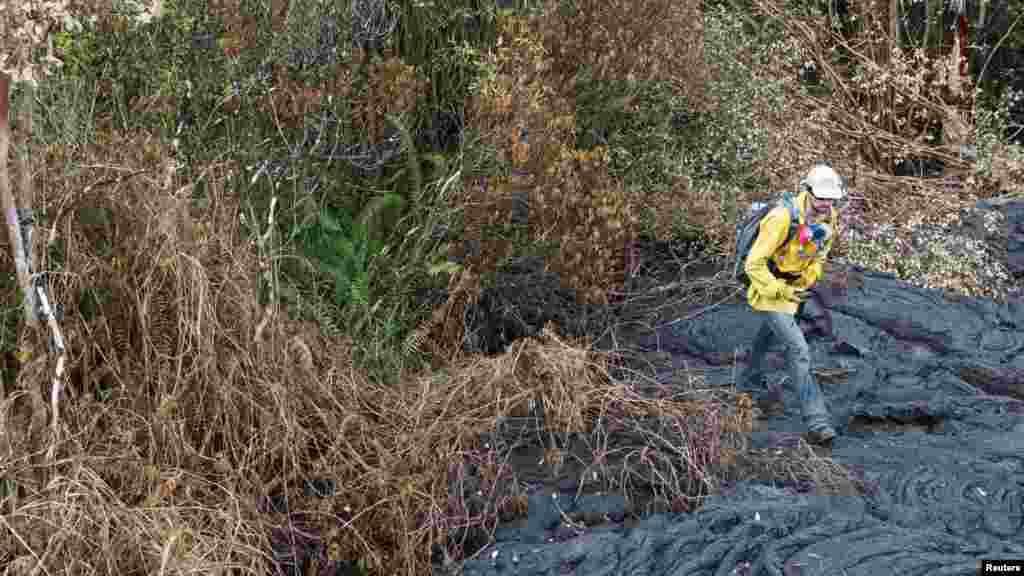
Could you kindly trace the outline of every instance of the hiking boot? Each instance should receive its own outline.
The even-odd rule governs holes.
[[[835,431],[830,427],[826,427],[818,430],[809,431],[805,436],[808,443],[819,445],[829,445],[835,437],[836,435]]]

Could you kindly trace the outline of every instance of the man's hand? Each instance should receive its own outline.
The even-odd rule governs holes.
[[[806,302],[809,297],[808,291],[791,285],[783,285],[779,292],[780,299],[799,304]]]

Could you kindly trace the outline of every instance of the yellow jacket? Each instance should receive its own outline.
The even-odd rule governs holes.
[[[775,311],[796,314],[799,304],[781,299],[778,292],[786,282],[774,276],[767,265],[770,258],[779,272],[800,274],[800,279],[790,283],[804,290],[811,287],[823,276],[823,266],[838,233],[838,214],[834,206],[831,211],[830,225],[833,232],[820,251],[812,241],[802,246],[796,234],[790,242],[784,244],[790,224],[790,213],[784,206],[777,206],[762,219],[757,237],[751,248],[743,267],[750,280],[747,296],[748,302],[753,309],[761,311]],[[808,192],[801,192],[795,197],[800,224],[804,224],[809,205]]]

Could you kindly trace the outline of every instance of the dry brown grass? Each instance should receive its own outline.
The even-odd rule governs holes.
[[[63,274],[53,277],[53,299],[66,304],[64,325],[73,375],[66,394],[59,438],[45,434],[48,363],[44,356],[22,367],[17,388],[4,404],[9,450],[0,457],[4,477],[18,484],[17,496],[4,500],[3,544],[13,569],[39,566],[48,573],[92,574],[267,573],[272,542],[300,513],[306,529],[323,542],[323,561],[361,561],[375,574],[424,574],[432,543],[445,543],[447,532],[461,526],[493,528],[499,513],[523,513],[521,495],[502,463],[508,455],[480,447],[479,436],[503,419],[521,416],[529,398],[544,397],[548,423],[554,431],[592,433],[603,422],[630,429],[636,437],[625,460],[635,459],[631,472],[679,497],[695,491],[703,470],[721,457],[714,446],[735,447],[750,418],[731,414],[724,399],[644,399],[607,377],[604,358],[582,343],[562,341],[554,327],[494,358],[455,358],[441,372],[402,375],[396,387],[370,381],[352,362],[350,341],[326,338],[317,328],[277,315],[260,343],[254,337],[262,313],[254,291],[260,268],[256,248],[239,230],[237,200],[224,192],[223,182],[234,166],[209,167],[210,209],[200,214],[187,207],[188,183],[177,182],[166,170],[165,153],[138,136],[112,138],[101,148],[79,152],[96,166],[78,181],[43,173],[39,206],[60,215],[51,222],[64,246]],[[449,488],[472,459],[490,504],[475,510]],[[112,295],[88,321],[77,305],[85,290],[108,286]],[[329,477],[337,485],[332,495],[318,500],[304,494],[303,481]],[[720,420],[695,437],[685,432],[710,405],[722,406]],[[266,510],[268,498],[285,493],[292,516]],[[138,173],[133,178],[89,189],[88,181],[111,181],[121,173]],[[459,323],[437,333],[438,341],[462,336]],[[446,546],[449,557],[459,558],[458,542]],[[105,241],[111,249],[101,257],[96,248]]]
[[[735,466],[728,471],[729,475],[738,479],[774,483],[786,483],[790,485],[801,486],[820,494],[854,495],[859,493],[865,488],[847,468],[835,462],[828,456],[820,454],[810,445],[796,437],[788,446],[776,448],[750,450],[742,454]]]

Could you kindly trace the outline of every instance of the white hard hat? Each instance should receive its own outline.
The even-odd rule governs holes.
[[[814,166],[800,182],[801,189],[809,191],[814,197],[821,199],[829,199],[838,200],[844,198],[845,194],[845,184],[840,176],[829,166],[825,164],[818,164]]]

